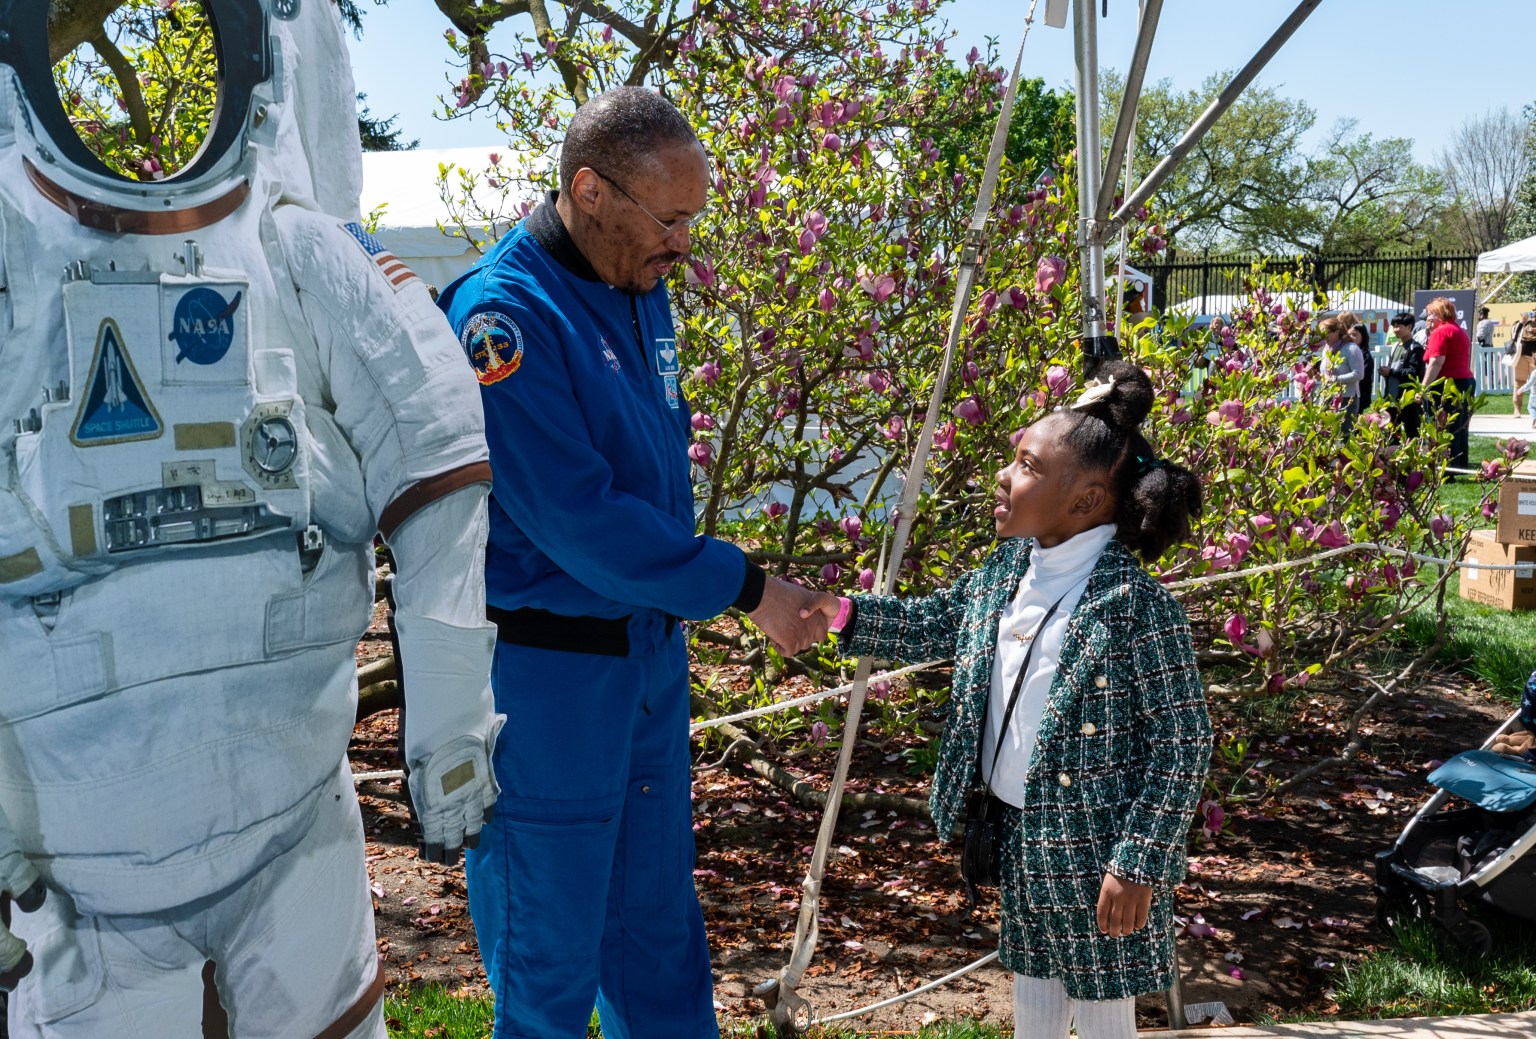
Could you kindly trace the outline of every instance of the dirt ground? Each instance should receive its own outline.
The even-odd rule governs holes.
[[[1189,926],[1177,941],[1186,1005],[1221,1001],[1238,1024],[1262,1014],[1329,1013],[1340,966],[1386,938],[1375,925],[1370,857],[1391,843],[1428,794],[1424,776],[1440,759],[1481,742],[1509,711],[1462,676],[1448,673],[1433,677],[1384,707],[1366,727],[1366,747],[1352,764],[1260,806],[1229,809],[1225,829],[1210,842],[1192,841],[1188,880],[1177,891],[1177,912]],[[819,947],[800,991],[823,1016],[861,1007],[931,981],[995,949],[995,906],[967,916],[953,847],[936,840],[931,824],[913,818],[868,810],[843,813],[836,850],[822,893]],[[695,788],[698,882],[714,957],[717,1001],[727,1019],[745,1020],[762,1012],[750,989],[782,968],[791,942],[803,877],[820,818],[764,781],[715,764],[720,754],[699,749]],[[407,812],[395,782],[361,785],[379,938],[393,989],[433,981],[464,992],[486,991],[467,909],[462,871],[417,862]],[[860,1019],[863,1028],[910,1029],[939,1018],[1010,1019],[1010,976],[994,964],[931,993]],[[1353,703],[1321,692],[1298,704],[1292,731],[1251,745],[1244,765],[1280,779],[1339,748]],[[927,796],[889,744],[880,749],[864,744],[856,754],[849,789]],[[393,712],[360,725],[351,751],[355,770],[393,767]],[[1154,995],[1138,1002],[1141,1027],[1167,1026],[1165,1001]],[[1215,704],[1218,739],[1242,731],[1232,704]],[[806,774],[832,768],[831,749],[794,765]]]

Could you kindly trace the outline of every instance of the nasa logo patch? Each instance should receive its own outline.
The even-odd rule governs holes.
[[[237,291],[232,300],[227,300],[215,290],[204,287],[190,289],[176,304],[173,319],[173,328],[168,338],[177,344],[176,364],[186,360],[198,365],[213,365],[222,360],[228,353],[234,341],[235,331],[234,317],[243,299],[243,293]]]
[[[517,372],[521,366],[524,350],[522,334],[517,324],[504,314],[493,312],[482,312],[469,317],[460,339],[481,385],[492,385]]]

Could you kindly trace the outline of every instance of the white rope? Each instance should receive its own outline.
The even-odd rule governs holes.
[[[388,770],[382,771],[354,773],[352,777],[355,785],[366,782],[391,780],[404,778],[404,770]]]
[[[824,1017],[819,1016],[814,1020],[819,1024],[825,1024],[861,1016],[885,1007],[902,1002],[942,986],[998,959],[1000,955],[998,951],[993,951],[974,962],[932,982],[907,992],[858,1009]]]
[[[854,687],[853,682],[844,685],[734,714],[692,723],[689,728],[691,733],[788,710],[850,693]],[[937,666],[942,661],[929,661],[871,676],[870,682],[886,681]]]

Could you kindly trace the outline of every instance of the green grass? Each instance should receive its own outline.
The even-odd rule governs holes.
[[[1435,1016],[1536,1010],[1536,938],[1530,928],[1501,920],[1488,920],[1494,934],[1494,950],[1486,959],[1478,960],[1459,954],[1446,955],[1437,945],[1429,922],[1415,922],[1396,932],[1391,944],[1341,968],[1342,980],[1334,992],[1343,1018],[1370,1019],[1412,1016]]]
[[[384,1005],[388,1035],[393,1039],[485,1039],[490,1036],[493,1021],[492,1002],[489,998],[459,997],[450,994],[438,986],[427,986],[404,994],[388,997]]]

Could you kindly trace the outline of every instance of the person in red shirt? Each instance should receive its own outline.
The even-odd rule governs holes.
[[[1448,298],[1438,297],[1426,306],[1425,316],[1428,340],[1424,355],[1426,364],[1424,383],[1448,407],[1454,409],[1450,422],[1452,437],[1450,468],[1468,469],[1468,439],[1472,399],[1475,394],[1476,383],[1471,366],[1471,344],[1468,335],[1457,322],[1455,306]],[[1441,379],[1453,383],[1457,392],[1451,395]]]

